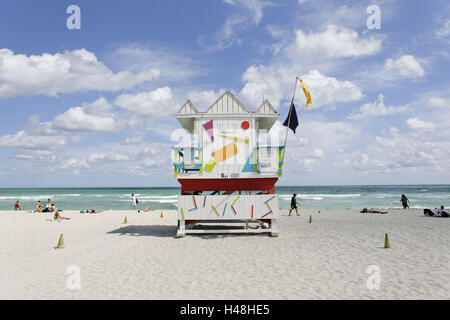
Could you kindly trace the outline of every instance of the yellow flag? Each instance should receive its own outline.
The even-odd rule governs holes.
[[[306,109],[310,109],[309,105],[313,102],[312,101],[310,93],[304,82],[300,79],[299,79],[302,85],[302,88],[304,92],[306,99]]]

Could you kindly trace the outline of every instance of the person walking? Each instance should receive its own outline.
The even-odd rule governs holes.
[[[135,194],[132,194],[131,197],[132,200],[131,207],[135,209],[137,208],[137,200]]]
[[[403,209],[410,209],[410,208],[408,204],[410,202],[408,198],[403,194],[402,193],[400,202],[402,203]]]
[[[291,213],[294,208],[298,217],[299,215],[297,205],[296,194],[294,193],[291,199],[291,205],[289,213],[289,216],[291,216]]]

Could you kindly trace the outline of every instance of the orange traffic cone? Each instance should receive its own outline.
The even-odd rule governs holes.
[[[161,210],[161,216],[159,217],[164,218],[163,212]]]

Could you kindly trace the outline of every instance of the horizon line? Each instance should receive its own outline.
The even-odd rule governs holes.
[[[98,186],[94,187],[72,186],[57,187],[55,186],[51,186],[47,187],[0,187],[0,190],[5,189],[181,189],[181,186],[159,186],[161,187],[151,186],[146,187],[144,186]],[[450,183],[444,183],[440,184],[432,183],[421,183],[423,184],[416,183],[411,184],[328,184],[323,184],[293,185],[283,185],[275,186],[275,188],[280,187],[322,187],[345,186],[422,186],[426,185],[433,186],[443,186],[450,185]]]

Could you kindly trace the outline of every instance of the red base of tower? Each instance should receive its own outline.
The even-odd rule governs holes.
[[[225,178],[221,179],[177,179],[181,185],[181,194],[184,194],[188,192],[203,191],[268,191],[268,193],[275,193],[275,184],[279,178]]]

